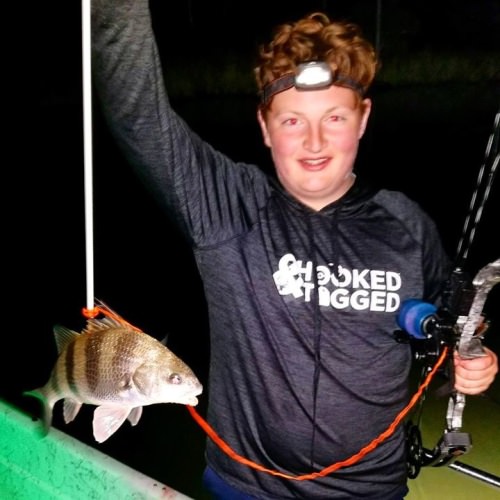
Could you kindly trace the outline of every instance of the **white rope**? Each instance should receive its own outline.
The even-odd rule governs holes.
[[[94,287],[93,216],[92,209],[93,205],[92,178],[92,102],[91,79],[91,0],[82,0],[82,36],[83,86],[84,158],[84,179],[85,213],[86,255],[87,309],[91,311],[94,307]]]

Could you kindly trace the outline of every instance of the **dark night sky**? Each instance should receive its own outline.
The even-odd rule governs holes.
[[[401,36],[416,46],[465,48],[494,46],[499,47],[498,29],[500,25],[500,3],[496,0],[463,1],[443,0],[422,0],[418,2],[409,2],[401,0],[298,0],[237,2],[226,0],[211,2],[196,0],[174,4],[160,0],[153,0],[152,7],[159,12],[164,30],[178,35],[180,29],[184,33],[200,32],[210,40],[227,46],[227,37],[231,37],[231,44],[250,44],[267,36],[272,27],[281,22],[293,20],[309,12],[323,10],[333,18],[344,18],[360,24],[368,36],[374,36],[377,24],[377,13],[380,14],[381,39],[388,45],[401,42]],[[168,25],[168,18],[173,12],[176,20],[175,25]]]
[[[265,39],[276,24],[286,21],[292,21],[309,12],[323,10],[333,18],[344,18],[360,24],[368,36],[375,42],[375,31],[379,25],[382,48],[389,50],[401,47],[402,42],[414,48],[452,48],[462,50],[473,48],[500,48],[498,33],[500,26],[500,2],[495,0],[461,1],[443,0],[439,1],[425,0],[414,2],[398,0],[336,0],[270,1],[234,2],[230,0],[211,2],[196,0],[174,4],[160,0],[152,0],[153,9],[158,12],[159,22],[163,28],[159,31],[160,37],[173,44],[174,51],[192,34],[205,41],[205,46],[216,45],[222,48],[232,47],[253,48],[256,43]],[[173,13],[175,21],[171,25],[169,21]]]
[[[271,29],[278,23],[294,20],[310,11],[323,10],[333,18],[344,18],[360,24],[368,37],[375,41],[376,25],[380,27],[380,37],[383,49],[394,50],[403,45],[418,49],[425,47],[436,49],[452,48],[456,50],[483,49],[500,50],[500,2],[496,0],[422,0],[415,2],[396,0],[256,0],[249,2],[235,2],[231,0],[206,1],[196,0],[173,2],[165,0],[151,0],[160,40],[165,42],[171,51],[182,51],[191,38],[203,42],[203,50],[215,45],[219,49],[253,49],[257,43],[268,37]],[[32,46],[30,52],[35,55],[38,62],[48,63],[59,55],[64,55],[75,61],[80,40],[79,23],[80,3],[57,0],[48,4],[34,4],[23,16],[24,21],[19,24],[19,37]],[[377,24],[377,11],[381,15]]]

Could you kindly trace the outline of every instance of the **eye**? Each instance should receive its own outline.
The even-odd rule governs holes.
[[[182,383],[182,377],[177,373],[171,373],[169,377],[169,381],[171,384],[178,385]]]
[[[300,121],[296,118],[288,118],[283,121],[283,123],[284,125],[289,126],[294,126],[298,124],[299,122]]]
[[[343,116],[339,115],[330,115],[327,119],[327,121],[332,122],[340,122],[345,120],[345,118]]]

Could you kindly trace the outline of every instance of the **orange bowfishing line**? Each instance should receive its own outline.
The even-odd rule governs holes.
[[[234,460],[253,469],[286,479],[301,481],[314,479],[319,477],[323,477],[341,468],[354,464],[374,449],[394,432],[397,427],[419,400],[423,392],[428,386],[439,368],[443,363],[448,353],[448,347],[445,347],[435,365],[410,401],[407,405],[396,417],[386,430],[364,447],[357,453],[345,460],[333,464],[318,472],[301,475],[291,475],[267,468],[244,457],[235,452],[215,431],[197,412],[193,406],[186,405],[189,412],[194,419],[214,442],[229,456]]]
[[[106,307],[99,306],[95,306],[91,309],[87,308],[82,308],[82,314],[87,318],[93,319],[99,314],[109,317],[125,325],[138,332],[143,333],[143,331],[137,327],[136,327],[124,319],[118,314]]]

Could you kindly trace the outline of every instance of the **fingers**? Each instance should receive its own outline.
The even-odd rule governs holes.
[[[486,356],[472,359],[461,359],[456,351],[454,354],[455,376],[455,389],[463,394],[472,395],[480,394],[488,389],[498,372],[498,359],[496,353],[485,347]]]

